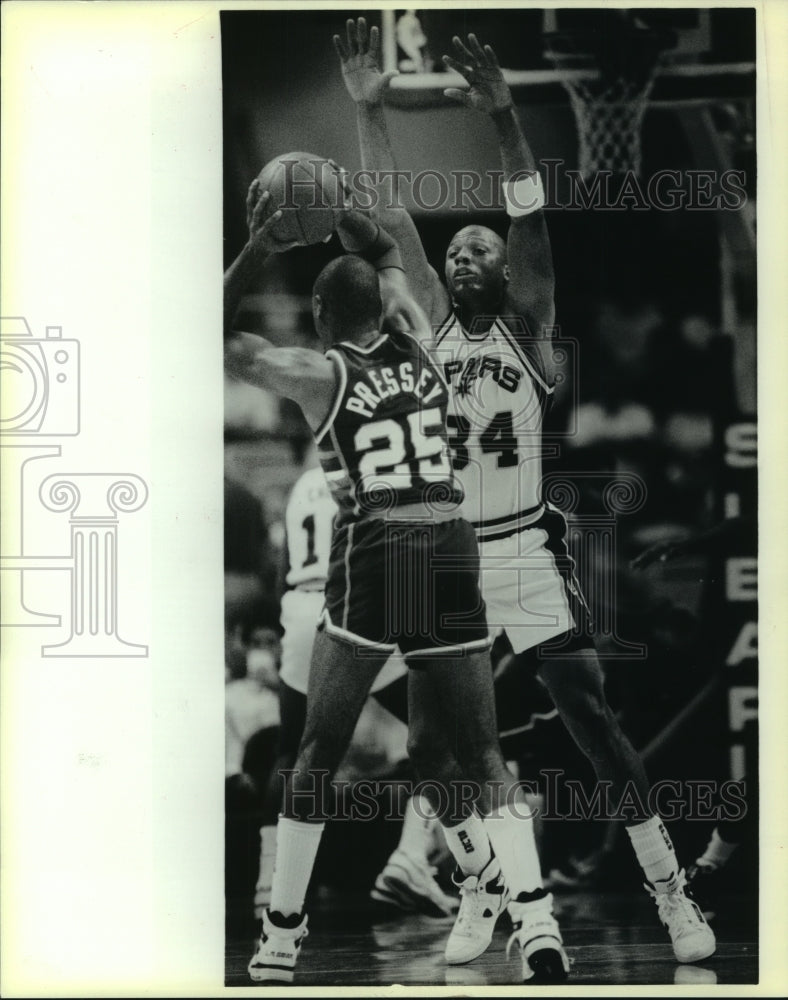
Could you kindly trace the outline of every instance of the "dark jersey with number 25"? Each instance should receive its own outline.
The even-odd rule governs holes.
[[[387,514],[396,518],[396,507],[420,502],[446,510],[460,503],[464,495],[452,469],[446,431],[448,388],[441,374],[417,340],[405,333],[384,334],[364,349],[346,341],[335,344],[326,354],[336,366],[338,378],[337,395],[323,425],[316,431],[320,460],[342,520]]]

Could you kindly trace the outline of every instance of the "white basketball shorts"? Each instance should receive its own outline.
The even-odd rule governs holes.
[[[593,644],[588,609],[574,575],[574,563],[566,544],[566,522],[561,512],[547,508],[541,518],[531,526],[506,537],[480,543],[480,587],[486,606],[488,626],[493,634],[502,628],[506,633],[514,651],[518,654],[565,633],[574,631],[580,638],[588,636],[588,647]]]

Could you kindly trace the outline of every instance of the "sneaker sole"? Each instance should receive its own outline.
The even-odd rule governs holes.
[[[450,957],[448,950],[444,953],[445,961],[450,965],[463,965],[473,961],[485,952],[491,944],[497,922],[503,910],[503,908],[494,919],[491,926],[489,938],[484,943],[480,942],[480,947],[470,954],[456,957]]]
[[[683,964],[690,964],[710,958],[716,952],[716,941],[710,944],[706,949],[702,949],[696,953],[693,953],[691,957],[680,957],[674,952],[677,961]]]
[[[448,965],[464,965],[473,961],[484,953],[489,947],[492,941],[492,932],[489,939],[477,950],[467,955],[463,954],[462,956],[450,957],[448,953],[445,953],[445,960]]]
[[[248,967],[248,973],[253,982],[258,983],[293,983],[294,971],[290,970],[263,967],[259,968],[254,968]]]

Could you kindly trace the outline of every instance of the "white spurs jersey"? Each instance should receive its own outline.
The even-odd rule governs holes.
[[[433,352],[451,388],[448,425],[454,468],[466,494],[461,514],[474,525],[479,541],[492,541],[536,522],[543,512],[541,496],[542,425],[554,388],[547,380],[538,345],[521,336],[518,342],[510,328],[524,327],[521,320],[496,318],[488,330],[469,334],[452,313],[436,333]]]
[[[290,588],[318,590],[324,587],[327,576],[334,520],[337,510],[337,505],[332,497],[322,468],[316,467],[305,471],[293,486],[285,512],[288,564],[288,569],[285,579],[286,585]]]

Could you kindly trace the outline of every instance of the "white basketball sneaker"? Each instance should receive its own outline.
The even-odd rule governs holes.
[[[552,913],[553,896],[543,890],[538,890],[534,893],[522,893],[509,904],[508,911],[512,921],[513,933],[508,941],[506,953],[508,958],[512,946],[516,944],[521,950],[523,982],[546,983],[558,983],[566,980],[571,965],[564,949],[559,926]]]
[[[248,966],[248,971],[252,980],[257,983],[271,983],[275,982],[292,983],[295,966],[303,939],[308,935],[306,915],[302,916],[299,923],[293,927],[283,927],[273,921],[269,909],[263,912],[263,928],[258,943],[257,949]],[[293,922],[291,918],[281,918],[281,921]]]
[[[509,901],[510,895],[505,885],[498,860],[493,856],[479,875],[466,876],[458,869],[453,876],[453,880],[459,887],[461,899],[457,919],[446,943],[445,957],[448,964],[463,964],[471,961],[483,953],[489,946],[497,920]]]
[[[645,887],[651,896],[655,899],[660,919],[669,932],[677,962],[688,963],[700,961],[711,956],[716,948],[715,936],[695,901],[687,896],[684,891],[686,880],[684,869],[665,883],[660,882],[655,886],[646,883]]]
[[[402,850],[398,849],[393,852],[384,868],[377,878],[374,886],[370,893],[372,899],[395,906],[409,912],[421,912],[431,916],[444,917],[456,913],[459,907],[459,899],[444,893],[435,878],[436,870],[425,863],[412,857]]]

